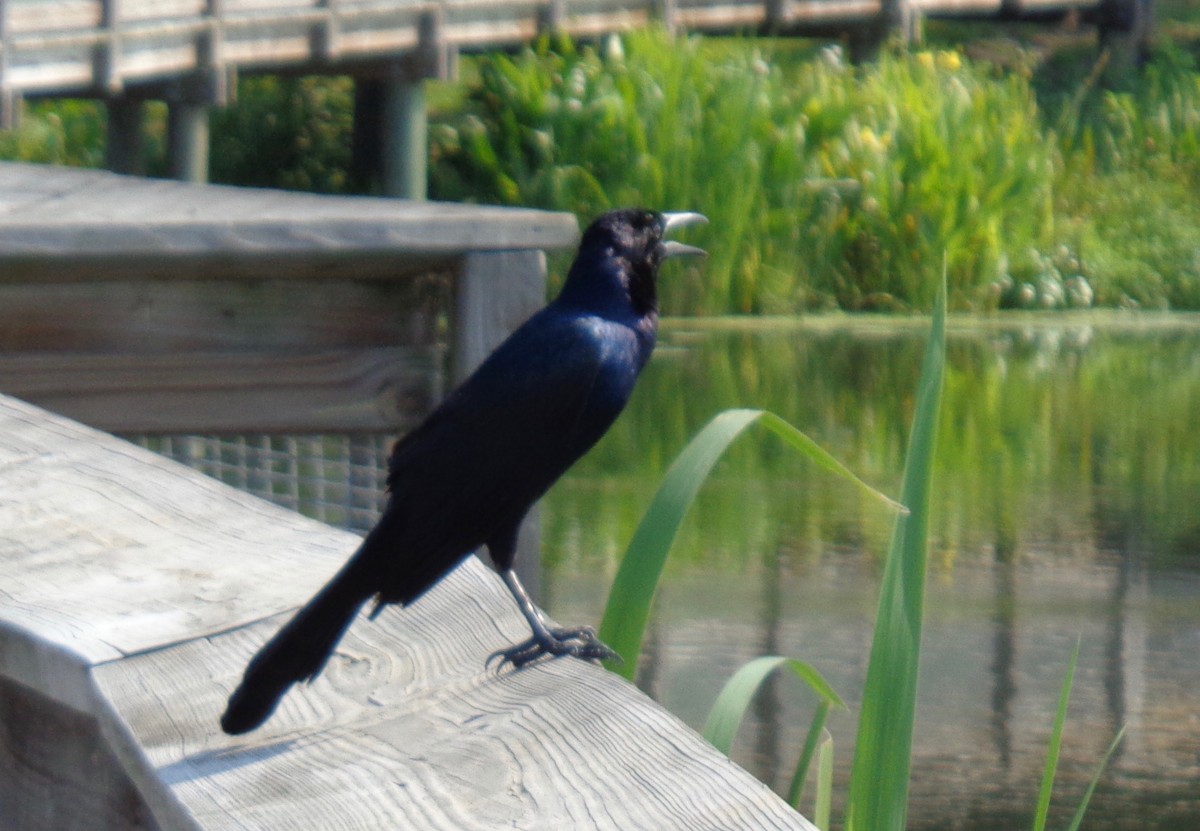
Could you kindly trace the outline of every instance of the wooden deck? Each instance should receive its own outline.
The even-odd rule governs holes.
[[[486,655],[525,634],[523,621],[495,574],[473,558],[412,608],[357,622],[318,681],[293,690],[264,729],[233,739],[219,732],[218,717],[249,656],[344,560],[358,539],[255,499],[132,445],[11,398],[0,396],[0,760],[0,827],[18,829],[382,829],[813,829],[766,788],[627,683],[599,668],[576,660],[547,661],[513,673],[485,669]]]

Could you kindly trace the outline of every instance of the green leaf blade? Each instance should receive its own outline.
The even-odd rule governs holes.
[[[609,668],[631,680],[634,676],[649,613],[668,553],[683,519],[705,479],[726,449],[751,425],[758,423],[806,456],[820,467],[850,481],[866,493],[897,511],[905,510],[900,504],[866,484],[800,431],[775,414],[755,409],[731,409],[719,413],[689,443],[671,465],[632,538],[611,587],[600,629],[599,637],[622,657],[622,663],[609,662]]]
[[[707,475],[725,450],[763,412],[758,410],[729,410],[719,414],[694,437],[672,464],[635,532],[613,582],[600,629],[600,638],[622,657],[623,662],[610,668],[629,679],[633,678],[650,609],[669,549],[686,512]]]
[[[810,665],[798,660],[781,656],[763,656],[747,662],[726,682],[712,708],[702,733],[707,740],[727,755],[737,731],[752,700],[768,677],[779,668],[788,668],[810,688],[822,701],[844,708],[845,704],[819,672]]]
[[[945,365],[946,280],[944,275],[934,310],[930,337],[919,382],[901,496],[910,513],[897,519],[883,576],[879,605],[859,720],[847,810],[848,825],[871,831],[901,831],[905,828],[924,601],[930,493],[932,482],[933,459]]]
[[[1068,665],[1061,690],[1048,748],[1033,826],[1034,831],[1044,831],[1046,824],[1061,747],[1062,738],[1070,695],[1080,647],[1080,639],[1077,638]]]

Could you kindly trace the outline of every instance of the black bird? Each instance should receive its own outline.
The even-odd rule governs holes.
[[[389,500],[378,522],[346,565],[252,659],[220,722],[225,733],[240,734],[261,726],[293,683],[310,680],[320,673],[362,604],[374,597],[373,618],[388,603],[411,604],[483,544],[532,629],[531,638],[495,655],[518,668],[545,654],[601,659],[615,656],[588,627],[556,629],[548,627],[513,571],[519,525],[534,502],[606,432],[623,408],[655,345],[658,316],[656,286],[659,265],[668,257],[704,254],[703,250],[663,239],[670,229],[706,221],[700,214],[627,209],[607,213],[588,226],[560,295],[507,338],[426,420],[395,444],[389,463]]]

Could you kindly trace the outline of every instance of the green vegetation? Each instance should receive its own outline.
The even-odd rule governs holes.
[[[902,512],[904,507],[867,485],[804,434],[774,414],[759,410],[738,409],[721,412],[691,441],[668,470],[634,535],[609,592],[609,598],[600,630],[600,638],[622,656],[622,662],[609,667],[632,680],[636,670],[645,628],[656,587],[680,523],[710,471],[728,447],[752,424],[760,424],[823,469],[853,483],[869,495]]]
[[[351,161],[353,109],[353,84],[350,78],[289,77],[259,76],[239,83],[238,104],[215,112],[211,121],[210,179],[214,182],[330,193],[346,193],[352,191]]]
[[[67,100],[38,102],[26,105],[19,129],[12,131],[0,131],[0,159],[86,167],[100,167],[103,161],[104,135],[104,121],[103,108],[94,101]]]
[[[913,728],[916,713],[934,464],[946,364],[946,284],[942,279],[914,402],[900,501],[905,507],[898,511],[884,567],[857,731],[843,828],[900,831],[906,827]],[[717,460],[747,427],[760,422],[820,466],[895,508],[901,508],[861,482],[810,439],[773,414],[755,410],[725,410],[693,438],[668,471],[635,532],[609,593],[600,634],[626,660],[613,668],[627,678],[633,678],[642,637],[665,561],[679,525]],[[829,829],[832,784],[831,739],[824,728],[831,708],[845,704],[816,668],[793,658],[763,655],[742,666],[723,687],[706,722],[703,735],[727,754],[744,715],[769,675],[786,667],[806,684],[819,699],[786,796],[791,805],[799,808],[810,762],[819,753],[814,815],[819,827]],[[1044,831],[1059,756],[1079,644],[1072,651],[1047,749],[1032,831]],[[1123,735],[1123,728],[1113,740],[1082,798],[1068,831],[1077,831],[1103,770]]]
[[[1002,274],[1006,244],[1022,251],[1048,241],[1042,230],[1051,224],[1052,147],[1044,139],[1030,87],[1014,75],[996,80],[985,66],[965,66],[956,53],[888,54],[879,63],[855,69],[832,57],[805,60],[750,40],[739,49],[698,39],[669,40],[659,31],[630,35],[620,56],[543,44],[514,58],[500,55],[485,58],[464,115],[434,133],[432,189],[442,197],[570,209],[584,217],[630,201],[700,210],[713,221],[699,239],[712,255],[702,274],[664,282],[662,303],[673,313],[776,312],[818,307],[867,308],[928,307],[944,254],[949,260],[952,289],[968,302]]]
[[[1064,678],[1054,722],[1047,748],[1047,756],[1034,817],[1033,831],[1045,831],[1058,763],[1067,710],[1074,678],[1079,651],[1079,640],[1077,640],[1069,660],[1068,668]],[[1123,725],[1114,737],[1082,797],[1067,831],[1077,831],[1081,824],[1088,805],[1103,772],[1117,747],[1123,738],[1125,730]]]
[[[909,771],[922,623],[932,465],[945,364],[946,289],[944,281],[937,299],[929,343],[916,394],[916,406],[902,493],[907,510],[863,483],[806,436],[773,414],[752,410],[728,410],[718,415],[690,442],[670,469],[633,537],[610,591],[599,636],[625,659],[616,669],[628,678],[633,676],[649,611],[677,527],[718,458],[748,426],[759,422],[827,471],[843,477],[897,510],[898,516],[885,567],[872,648],[862,700],[845,828],[903,830],[907,808]],[[769,655],[748,663],[729,680],[714,706],[704,733],[717,747],[727,752],[751,699],[769,674],[781,667],[788,667],[818,695],[819,702],[787,796],[797,806],[831,706],[845,706],[818,671],[801,661]],[[818,813],[827,818],[829,799],[827,786],[817,796]],[[828,769],[827,753],[821,767]]]
[[[903,831],[906,825],[913,726],[915,721],[920,650],[923,624],[931,491],[934,475],[934,459],[946,362],[945,332],[946,288],[944,279],[934,309],[930,335],[916,392],[915,407],[903,477],[901,500],[909,512],[896,520],[885,564],[858,724],[846,820],[847,831]]]
[[[701,210],[714,220],[701,243],[713,253],[702,274],[667,283],[663,305],[673,313],[784,313],[813,308],[900,309],[928,306],[945,255],[953,306],[980,309],[1007,306],[1042,308],[1109,305],[1200,309],[1198,139],[1200,76],[1186,53],[1166,47],[1126,94],[1100,90],[1090,54],[1066,51],[1077,74],[1064,73],[1060,58],[1049,59],[1039,82],[1032,53],[1019,50],[999,63],[946,50],[888,53],[876,64],[848,67],[832,51],[806,52],[787,42],[668,40],[659,32],[629,36],[619,53],[542,44],[519,55],[483,58],[461,113],[435,129],[433,188],[442,197],[573,210],[584,219],[613,205],[633,201]]]
[[[672,314],[781,313],[823,309],[900,310],[929,307],[945,257],[952,306],[960,308],[1112,306],[1200,310],[1200,74],[1190,53],[1165,41],[1143,73],[1122,92],[1105,91],[1092,41],[1024,27],[1013,37],[996,37],[996,26],[933,30],[943,43],[969,38],[966,49],[891,50],[876,64],[849,67],[836,49],[793,40],[669,38],[660,31],[641,31],[597,48],[545,41],[514,56],[496,54],[469,59],[459,84],[432,84],[430,191],[434,198],[537,206],[574,211],[584,221],[614,204],[702,210],[714,220],[699,241],[711,251],[711,261],[666,283],[662,305]],[[243,78],[236,103],[213,118],[212,181],[345,193],[364,191],[350,165],[353,95],[349,78]],[[0,158],[94,166],[102,163],[104,109],[89,101],[29,104],[18,132],[0,134]],[[148,107],[145,167],[153,174],[165,170],[162,106]],[[1194,23],[1178,22],[1172,29],[1183,43],[1195,42]]]
[[[779,656],[764,656],[749,661],[730,677],[713,705],[703,731],[704,737],[723,753],[729,754],[735,735],[752,701],[771,674],[781,669],[788,669],[817,694],[819,700],[786,795],[789,803],[799,811],[810,764],[819,747],[832,742],[825,727],[829,711],[835,706],[846,710],[845,704],[822,676],[811,666],[798,660]],[[826,786],[819,774],[818,793],[814,801],[817,805],[828,804],[831,785]],[[828,828],[828,810],[824,815],[824,824],[818,823],[821,828]],[[822,812],[819,807],[813,814],[819,816]]]

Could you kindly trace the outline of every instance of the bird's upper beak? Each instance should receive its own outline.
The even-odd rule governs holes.
[[[671,212],[662,214],[662,231],[664,236],[674,229],[699,224],[707,224],[708,220],[704,215],[693,212]],[[674,257],[685,256],[707,256],[706,252],[700,248],[675,241],[665,241],[660,244],[663,259]]]

